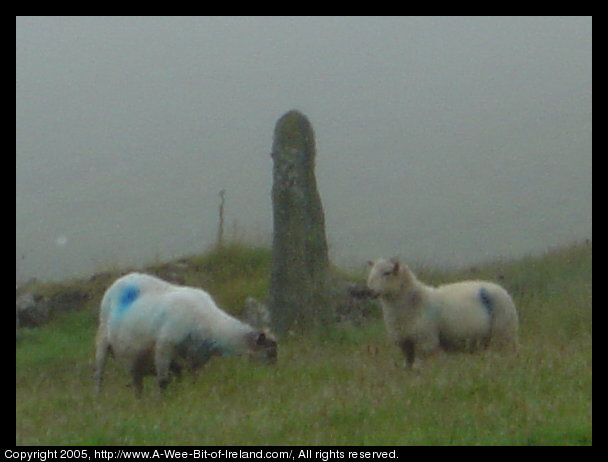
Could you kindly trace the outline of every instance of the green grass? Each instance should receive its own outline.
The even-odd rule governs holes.
[[[195,384],[188,378],[170,386],[164,398],[157,395],[152,377],[146,380],[143,399],[135,400],[126,374],[115,361],[109,361],[105,388],[100,398],[94,395],[91,374],[98,294],[87,310],[70,313],[43,327],[24,330],[16,349],[16,443],[22,445],[466,445],[592,445],[592,371],[591,294],[592,246],[581,244],[514,261],[492,262],[471,271],[421,273],[420,279],[435,283],[474,278],[498,280],[512,292],[520,311],[522,348],[518,356],[497,353],[444,355],[433,360],[421,372],[402,371],[400,353],[388,340],[380,320],[375,319],[360,327],[334,327],[300,336],[289,336],[281,341],[278,366],[257,366],[239,358],[215,358],[206,366]],[[249,293],[262,298],[267,290],[269,252],[242,246],[191,258],[192,273],[185,276],[189,283],[206,286],[227,310],[234,313]]]

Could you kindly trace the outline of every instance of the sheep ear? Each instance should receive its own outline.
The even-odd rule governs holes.
[[[367,260],[367,265],[370,267],[374,265],[374,261],[370,260]]]
[[[392,264],[393,262],[393,274],[396,275],[399,273],[400,268],[401,264],[399,260],[397,258],[393,258],[390,260]]]

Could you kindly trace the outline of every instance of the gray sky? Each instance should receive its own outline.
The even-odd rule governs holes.
[[[592,18],[566,17],[456,17],[224,17],[17,17],[16,22],[16,252],[18,281],[33,277],[48,279],[86,275],[107,268],[173,257],[206,249],[216,240],[218,191],[227,189],[226,216],[228,231],[255,243],[269,242],[272,228],[270,152],[275,121],[288,110],[299,109],[311,119],[317,139],[317,177],[324,206],[331,257],[337,263],[350,266],[374,257],[395,255],[433,265],[471,264],[500,256],[511,257],[592,236]]]

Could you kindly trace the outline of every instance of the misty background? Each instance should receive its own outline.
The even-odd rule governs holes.
[[[465,265],[500,257],[513,257],[592,236],[592,21],[590,17],[17,17],[16,22],[16,251],[17,281],[85,276],[109,267],[140,264],[202,251],[215,244],[218,222],[219,190],[226,189],[226,235],[257,244],[271,243],[272,136],[276,120],[290,109],[299,109],[310,119],[316,134],[318,185],[325,211],[330,257],[337,264],[356,267],[369,258],[394,255],[431,265]]]

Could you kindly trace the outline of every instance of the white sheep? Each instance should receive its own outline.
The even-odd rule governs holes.
[[[136,396],[141,396],[144,375],[157,375],[159,389],[163,390],[169,382],[172,374],[179,374],[184,367],[194,373],[214,355],[239,355],[244,354],[273,363],[277,360],[277,343],[271,336],[240,321],[221,310],[208,293],[200,289],[174,285],[147,274],[131,273],[114,282],[106,291],[102,300],[96,341],[95,370],[94,378],[99,392],[101,387],[106,359],[110,353],[122,361],[130,372]]]
[[[368,262],[371,267],[367,281],[367,285],[372,295],[380,298],[386,328],[390,337],[400,348],[404,354],[406,367],[413,368],[417,357],[425,357],[439,350],[452,351],[472,351],[493,346],[518,350],[518,315],[513,300],[504,288],[494,283],[483,281],[466,281],[434,287],[429,286],[419,281],[410,269],[396,259],[380,259],[374,262]]]

